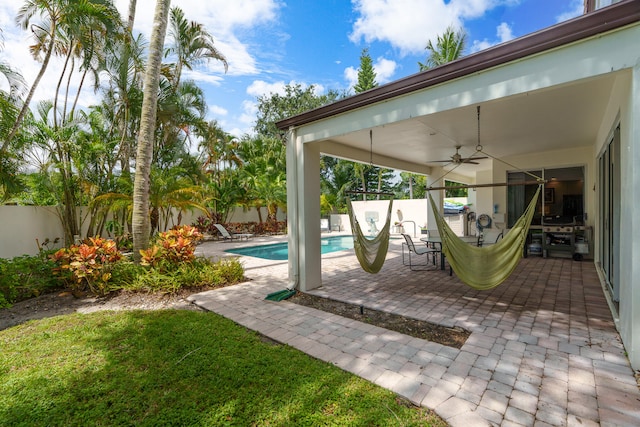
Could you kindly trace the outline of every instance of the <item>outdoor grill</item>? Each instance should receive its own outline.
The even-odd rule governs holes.
[[[543,257],[547,257],[550,251],[567,253],[576,260],[582,260],[582,254],[588,252],[583,250],[576,251],[576,235],[579,234],[582,241],[584,238],[585,227],[583,221],[577,221],[577,217],[559,216],[543,217],[542,225],[543,237],[542,247],[543,251]]]

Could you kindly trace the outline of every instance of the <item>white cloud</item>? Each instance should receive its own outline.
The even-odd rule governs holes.
[[[511,27],[507,24],[507,23],[503,22],[497,27],[497,34],[500,43],[509,41],[513,39],[514,38]]]
[[[474,40],[470,48],[470,52],[477,52],[488,48],[497,44],[513,40],[514,36],[511,27],[507,23],[503,22],[496,27],[496,32],[497,40],[491,41],[487,39],[481,40]]]
[[[225,116],[228,114],[228,110],[226,108],[216,105],[208,105],[208,110],[209,114],[216,116]]]
[[[449,26],[462,27],[464,20],[478,18],[491,9],[500,4],[513,5],[517,0],[372,0],[352,0],[355,12],[359,15],[353,26],[353,31],[350,36],[350,40],[355,43],[363,40],[367,43],[378,41],[387,42],[399,50],[402,55],[422,53],[428,41],[433,40]]]
[[[348,67],[344,70],[344,77],[347,82],[349,88],[353,88],[357,83],[358,77],[358,71],[355,67],[352,66]]]
[[[213,85],[218,86],[222,83],[223,78],[219,75],[209,73],[198,70],[185,70],[182,74],[182,80],[189,79],[199,83],[205,83]]]
[[[281,81],[270,83],[260,80],[255,80],[246,88],[246,93],[254,97],[267,96],[271,94],[286,95],[285,87],[288,85],[292,86],[299,85],[304,89],[308,88],[311,85],[306,83],[293,81],[293,80],[288,83]],[[313,91],[315,95],[320,95],[324,93],[326,89],[322,84],[314,84],[314,89]]]
[[[213,36],[216,47],[225,57],[229,65],[228,75],[252,75],[258,73],[255,59],[250,50],[250,44],[241,40],[244,31],[253,27],[274,21],[281,6],[279,0],[206,0],[181,0],[172,2],[172,7],[180,7],[183,11],[187,20],[192,20],[202,24]],[[138,0],[134,28],[136,30],[150,37],[154,11],[156,0]],[[208,62],[204,69],[212,73],[224,74],[224,67],[220,62],[212,60]],[[128,8],[129,0],[116,0],[115,4],[125,20]]]
[[[379,57],[374,65],[374,69],[376,73],[376,79],[379,84],[383,84],[389,82],[391,78],[395,73],[398,64],[394,61]]]
[[[584,11],[584,0],[573,0],[569,6],[570,10],[564,13],[557,16],[556,18],[556,22],[562,22],[573,18],[582,15]]]
[[[270,83],[260,80],[256,80],[249,85],[246,90],[247,94],[256,97],[272,94],[284,95],[286,83],[284,81],[280,81],[272,83]]]

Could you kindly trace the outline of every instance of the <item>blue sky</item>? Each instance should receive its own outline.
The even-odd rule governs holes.
[[[256,97],[275,92],[279,94],[287,83],[314,84],[320,93],[333,88],[341,92],[352,87],[356,78],[362,48],[368,48],[376,70],[378,83],[383,84],[418,72],[418,63],[426,60],[425,44],[451,25],[465,29],[468,35],[467,54],[537,31],[581,14],[584,0],[286,0],[172,0],[171,5],[182,8],[187,18],[204,24],[214,37],[217,47],[228,59],[229,69],[226,75],[220,63],[206,63],[184,76],[195,80],[205,90],[209,107],[208,118],[217,120],[224,130],[237,136],[250,132],[255,121]],[[16,12],[23,2],[19,0],[0,0],[0,27],[3,31],[4,49],[0,54],[0,60],[20,70],[30,85],[40,67],[28,54],[29,34],[18,29],[14,23]],[[155,0],[138,0],[135,31],[150,36]],[[51,99],[60,66],[60,62],[51,64],[34,100]],[[86,106],[96,102],[97,96],[87,89],[81,103]],[[129,0],[115,0],[116,6],[125,15]]]

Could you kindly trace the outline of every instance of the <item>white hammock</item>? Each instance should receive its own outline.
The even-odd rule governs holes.
[[[351,200],[347,197],[347,204],[354,242],[354,249],[357,257],[363,270],[373,274],[378,273],[382,267],[384,263],[388,249],[390,233],[390,227],[393,201],[390,200],[387,216],[385,224],[380,231],[374,238],[370,239],[364,235],[358,222],[352,207]]]

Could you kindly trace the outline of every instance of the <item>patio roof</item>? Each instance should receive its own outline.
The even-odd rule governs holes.
[[[586,56],[589,52],[602,47],[591,44],[581,58],[571,58],[572,53],[580,49],[562,50],[582,42],[595,40],[640,21],[640,1],[628,0],[609,6],[537,32],[462,58],[434,69],[419,73],[278,122],[280,129],[313,127],[312,134],[304,142],[323,142],[321,151],[327,154],[369,162],[369,130],[373,129],[374,163],[388,167],[391,158],[406,167],[390,166],[416,172],[429,173],[425,166],[443,166],[438,160],[449,159],[458,144],[462,147],[459,153],[466,157],[474,153],[477,142],[476,106],[481,105],[481,142],[489,154],[498,157],[525,155],[536,152],[593,145],[608,98],[618,79],[625,78],[626,68],[598,69],[599,64]],[[476,172],[491,169],[491,161],[484,160],[478,165],[465,165],[456,171],[472,177]],[[572,76],[553,82],[559,74],[572,72]],[[571,69],[571,65],[588,71],[584,73]],[[350,122],[350,126],[340,126],[340,119]],[[545,61],[539,60],[541,55],[547,55]]]

